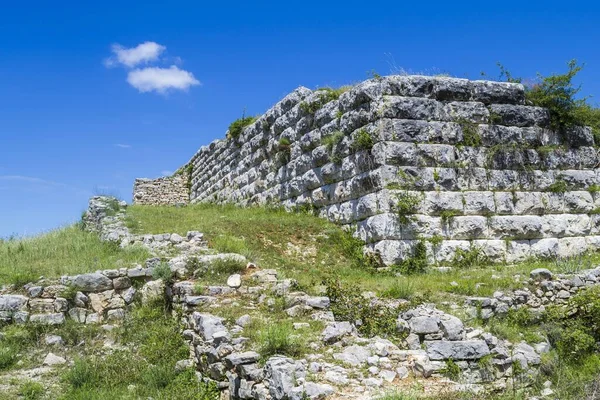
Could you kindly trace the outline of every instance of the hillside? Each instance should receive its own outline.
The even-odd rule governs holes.
[[[134,270],[145,254],[158,255],[169,264],[154,264],[153,272],[143,274],[141,280],[126,272],[137,292],[125,315],[113,313],[111,304],[101,324],[80,324],[70,317],[61,325],[9,324],[2,327],[0,363],[5,398],[49,398],[82,399],[137,398],[218,398],[217,386],[198,383],[188,361],[188,346],[201,340],[213,323],[227,331],[235,348],[240,345],[236,337],[244,337],[243,350],[256,352],[256,364],[278,369],[280,376],[268,375],[272,386],[276,381],[288,397],[290,393],[277,354],[309,362],[289,365],[309,383],[300,385],[309,398],[326,398],[437,399],[526,399],[549,388],[560,399],[592,398],[600,363],[586,337],[596,334],[585,324],[595,320],[596,289],[566,298],[564,304],[577,304],[583,300],[591,307],[563,326],[559,308],[549,307],[534,319],[526,314],[538,287],[563,284],[562,272],[586,278],[594,273],[583,271],[596,265],[597,256],[591,255],[551,262],[534,262],[511,265],[482,265],[476,262],[452,265],[449,270],[430,267],[423,273],[406,275],[394,270],[376,270],[362,254],[362,245],[337,226],[307,213],[288,213],[278,209],[242,208],[201,204],[181,208],[138,206],[118,210],[115,216],[102,217],[103,227],[119,232],[121,243],[132,242],[132,246],[123,247],[98,240],[97,234],[73,227],[23,242],[13,241],[2,244],[2,272],[17,285],[3,288],[3,294],[19,292],[28,295],[31,313],[46,312],[36,300],[55,305],[61,296],[76,304],[82,295],[95,300],[94,292],[78,292],[68,284],[59,289],[51,280],[63,273],[89,273],[110,264]],[[424,361],[419,354],[436,343],[435,333],[420,334],[415,318],[453,321],[457,343],[476,343],[479,339],[531,343],[531,351],[542,351],[541,357],[528,354],[523,344],[510,349],[508,379],[485,378],[478,371],[498,368],[497,355],[483,356],[480,361]],[[44,280],[19,290],[23,278],[3,266],[31,264],[30,274],[45,276]],[[35,244],[46,249],[44,261],[33,262],[27,248]],[[531,271],[545,266],[554,272],[550,281],[534,272],[535,281],[528,279]],[[72,270],[90,250],[98,253],[94,263]],[[354,321],[354,329],[330,320],[328,314],[339,320]],[[178,323],[183,318],[197,333],[189,343],[191,331]],[[525,303],[518,302],[523,288],[531,295]],[[508,298],[515,302],[505,311],[498,306]],[[411,310],[418,310],[429,317],[411,317]],[[241,272],[241,287],[230,278]],[[128,289],[108,290],[124,296]],[[36,287],[43,287],[41,297],[35,297]],[[539,344],[550,340],[551,351]],[[524,370],[515,370],[517,363],[524,362]],[[167,290],[160,289],[160,279],[167,284]],[[450,332],[444,329],[439,332],[445,339]],[[240,254],[214,258],[213,254]],[[133,236],[123,236],[127,226]],[[398,312],[407,322],[399,323]],[[203,369],[201,356],[197,368]],[[491,307],[488,298],[496,299]],[[363,355],[367,348],[372,355]]]

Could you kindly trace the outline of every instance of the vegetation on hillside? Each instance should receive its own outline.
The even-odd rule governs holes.
[[[13,283],[19,285],[38,280],[40,276],[49,277],[57,277],[67,274],[74,274],[104,269],[110,269],[129,266],[135,263],[141,263],[149,257],[148,251],[140,247],[131,247],[124,249],[113,243],[101,241],[96,234],[84,231],[78,224],[55,230],[35,237],[20,239],[16,238],[0,240],[0,284]]]

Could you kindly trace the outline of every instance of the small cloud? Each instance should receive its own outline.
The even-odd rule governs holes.
[[[120,64],[124,65],[127,67],[132,68],[140,64],[158,60],[160,54],[166,50],[166,47],[154,42],[148,41],[138,45],[138,46],[131,48],[126,48],[118,44],[114,44],[111,49],[115,56],[110,57],[104,61],[105,66],[110,68]]]
[[[173,175],[174,172],[169,170],[164,170],[162,171],[161,172],[162,176],[169,176]]]
[[[115,147],[123,148],[124,149],[128,149],[132,147],[131,145],[127,144],[115,144]]]
[[[188,90],[190,86],[200,85],[200,82],[194,77],[192,73],[181,69],[174,65],[168,68],[151,67],[130,71],[127,78],[129,84],[143,93],[155,91],[159,93],[165,93],[171,90]]]

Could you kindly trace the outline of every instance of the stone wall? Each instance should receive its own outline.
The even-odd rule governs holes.
[[[584,128],[558,133],[550,130],[550,116],[547,110],[525,104],[525,93],[522,84],[419,76],[391,76],[359,83],[334,101],[325,90],[296,89],[244,130],[240,137],[218,140],[201,148],[193,157],[191,202],[230,202],[242,205],[274,203],[290,208],[308,206],[321,216],[341,224],[353,225],[357,236],[366,242],[369,249],[380,253],[385,263],[392,264],[411,257],[417,244],[424,240],[430,261],[440,263],[452,261],[458,249],[475,249],[493,260],[513,262],[536,256],[564,256],[600,247],[600,217],[596,213],[600,198],[596,190],[600,181],[599,159],[590,129]]]
[[[143,205],[176,205],[187,204],[189,201],[189,191],[187,185],[187,180],[182,174],[169,177],[164,177],[152,180],[143,178],[135,180],[133,192],[133,203]]]

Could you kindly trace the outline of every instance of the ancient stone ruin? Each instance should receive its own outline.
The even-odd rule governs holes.
[[[422,76],[390,76],[362,82],[330,102],[327,90],[296,89],[246,128],[239,137],[217,140],[199,150],[182,171],[189,174],[190,202],[229,202],[244,205],[275,203],[290,208],[307,207],[332,221],[353,226],[357,235],[388,264],[410,258],[417,243],[425,241],[429,261],[440,263],[451,260],[458,249],[476,249],[492,260],[515,262],[531,257],[567,256],[600,246],[597,210],[598,160],[591,131],[585,127],[564,133],[551,131],[548,110],[526,105],[522,84]],[[144,204],[173,202],[159,190],[174,190],[157,180],[155,191],[140,194],[142,186],[136,185],[134,201]]]

